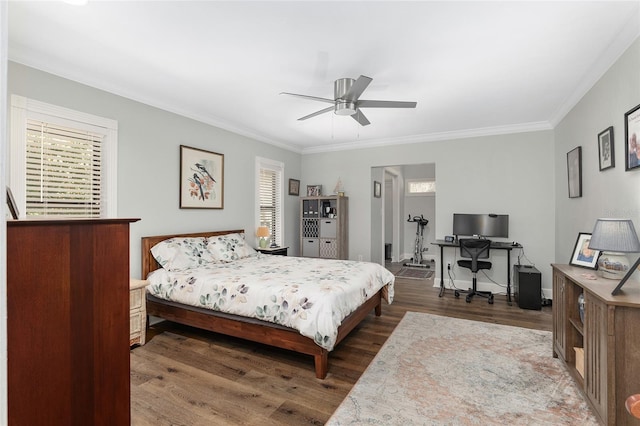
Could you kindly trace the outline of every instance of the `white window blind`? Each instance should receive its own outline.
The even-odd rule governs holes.
[[[117,121],[19,96],[11,95],[11,113],[10,186],[21,216],[39,216],[97,218],[117,217]]]
[[[271,240],[281,246],[280,228],[282,207],[281,209],[281,195],[280,197],[282,183],[281,178],[281,173],[273,169],[260,168],[259,196],[259,202],[260,208],[259,215],[260,225],[268,227],[271,235]]]
[[[269,229],[271,244],[282,246],[284,241],[283,222],[284,222],[283,211],[283,189],[284,163],[272,160],[266,158],[256,157],[255,167],[256,191],[256,212],[257,226],[265,226]]]
[[[27,122],[26,156],[26,216],[101,217],[102,179],[101,154],[102,135],[30,119]]]

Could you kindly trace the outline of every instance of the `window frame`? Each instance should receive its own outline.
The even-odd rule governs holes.
[[[434,191],[417,193],[415,192],[410,192],[411,183],[420,182],[424,182],[433,183],[434,187],[436,180],[432,178],[424,178],[420,179],[405,179],[405,196],[413,197],[418,196],[435,196],[437,189],[434,189]]]
[[[101,202],[103,206],[100,213],[100,218],[115,218],[117,214],[117,165],[118,123],[114,120],[58,106],[16,95],[11,95],[11,114],[10,161],[9,186],[12,191],[22,218],[26,217],[26,134],[27,120],[32,119],[96,133],[103,135],[101,164],[104,172],[101,182],[102,188],[102,195]],[[66,216],[56,215],[50,217],[62,219]]]
[[[276,188],[276,204],[280,206],[280,210],[279,215],[276,215],[276,237],[275,244],[281,248],[284,244],[285,239],[284,222],[284,217],[285,213],[284,204],[284,176],[285,168],[283,162],[261,157],[256,157],[255,170],[255,219],[256,227],[262,225],[260,221],[260,198],[261,170],[265,169],[273,171],[278,175],[279,184]]]

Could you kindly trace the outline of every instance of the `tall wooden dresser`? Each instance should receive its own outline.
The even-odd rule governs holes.
[[[54,424],[77,425],[128,425],[130,421],[129,322],[129,224],[138,219],[106,219],[102,220],[23,220],[7,222],[7,259],[8,417],[10,425],[39,425]]]
[[[629,280],[618,295],[612,297],[611,292],[620,281],[602,278],[590,279],[596,272],[582,268],[553,264],[553,354],[563,360],[569,372],[603,424],[613,426],[640,425],[640,421],[626,412],[625,401],[629,395],[640,393],[640,282]],[[584,307],[582,318],[580,312],[580,301],[583,297]]]

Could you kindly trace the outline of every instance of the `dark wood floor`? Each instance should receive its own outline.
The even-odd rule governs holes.
[[[146,345],[131,350],[131,407],[133,425],[281,425],[324,424],[345,397],[407,311],[421,312],[551,331],[551,307],[544,307],[541,311],[525,310],[506,304],[506,296],[497,296],[493,306],[481,298],[466,304],[464,298],[456,299],[450,290],[442,297],[438,297],[438,289],[432,287],[434,281],[397,278],[395,288],[395,301],[390,305],[383,304],[382,317],[376,317],[371,313],[329,356],[329,374],[325,380],[315,379],[312,357],[164,322],[153,326],[148,332]]]

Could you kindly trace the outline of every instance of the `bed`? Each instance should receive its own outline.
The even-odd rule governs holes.
[[[147,314],[175,322],[313,356],[316,377],[323,380],[328,372],[328,353],[354,329],[373,310],[376,316],[381,316],[382,299],[392,303],[394,278],[385,268],[373,263],[275,256],[256,253],[248,244],[244,244],[244,230],[222,231],[163,235],[142,237],[142,275],[151,282],[147,287]],[[186,263],[168,262],[166,252],[158,250],[173,242],[197,241],[199,245],[202,238],[206,241],[204,249],[200,245],[192,249],[197,255]],[[253,298],[261,297],[270,296],[269,302],[256,302]],[[354,287],[357,280],[361,288]],[[213,251],[214,261],[209,257]]]

